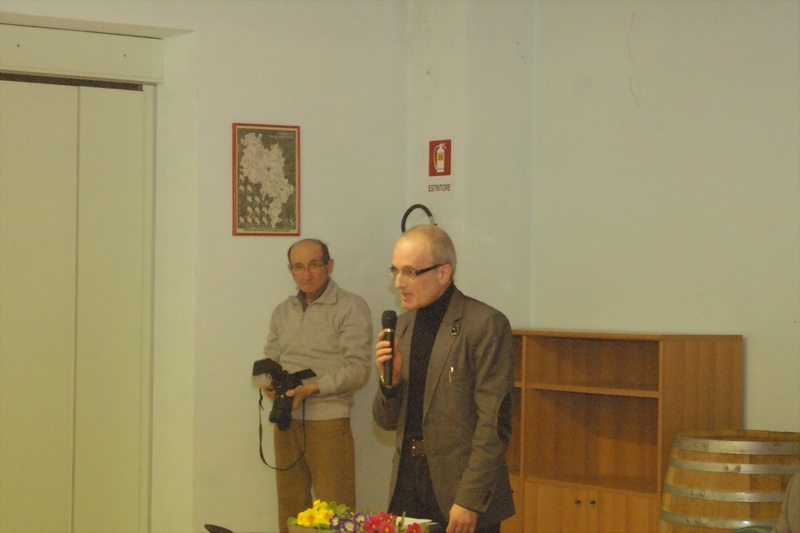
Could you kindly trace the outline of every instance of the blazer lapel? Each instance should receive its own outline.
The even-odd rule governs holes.
[[[455,289],[437,334],[429,361],[425,390],[423,413],[424,420],[433,397],[443,372],[447,371],[445,364],[458,334],[458,321],[462,318],[464,300],[463,295],[459,290]]]

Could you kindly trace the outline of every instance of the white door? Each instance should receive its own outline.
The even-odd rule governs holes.
[[[152,167],[153,89],[130,90],[0,81],[0,532],[147,532],[149,516],[152,280]]]

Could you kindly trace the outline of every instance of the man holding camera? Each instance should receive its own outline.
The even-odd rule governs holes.
[[[355,509],[355,474],[354,445],[350,423],[350,413],[354,392],[365,384],[370,375],[372,326],[370,310],[363,298],[340,288],[330,276],[334,263],[324,242],[314,239],[302,239],[288,249],[289,268],[299,292],[278,305],[273,312],[264,353],[290,374],[311,369],[316,374],[285,394],[293,400],[292,420],[287,430],[274,429],[274,439],[280,532],[287,532],[287,519],[312,506],[311,492],[312,486],[317,499],[345,504]],[[275,402],[275,383],[264,390]]]
[[[446,528],[447,533],[499,533],[501,521],[515,513],[505,456],[511,433],[511,414],[513,387],[513,339],[509,322],[503,314],[487,305],[463,294],[453,283],[456,266],[455,248],[448,234],[434,225],[426,224],[409,229],[400,237],[394,249],[391,268],[405,313],[398,318],[393,347],[380,333],[376,347],[375,361],[381,373],[380,387],[373,401],[373,417],[382,429],[397,431],[390,495],[389,512],[433,520]],[[384,364],[390,360],[392,375],[383,375]]]

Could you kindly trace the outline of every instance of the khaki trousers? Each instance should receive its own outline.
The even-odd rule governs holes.
[[[354,444],[349,418],[328,420],[292,420],[291,427],[285,432],[274,426],[275,467],[282,469],[297,461],[292,467],[285,470],[278,470],[276,475],[279,513],[279,527],[281,533],[288,532],[287,519],[312,506],[312,485],[315,498],[327,502],[334,501],[339,504],[345,504],[355,511],[355,475]]]

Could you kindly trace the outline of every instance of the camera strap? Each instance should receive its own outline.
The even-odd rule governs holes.
[[[304,456],[306,447],[305,413],[305,400],[304,398],[302,404],[303,412],[303,445],[301,453],[295,461],[289,466],[282,468],[275,466],[269,465],[265,459],[263,451],[263,434],[262,411],[264,410],[263,401],[264,395],[260,388],[259,391],[259,452],[262,462],[268,467],[277,471],[283,471],[288,470],[294,467],[300,459]]]

